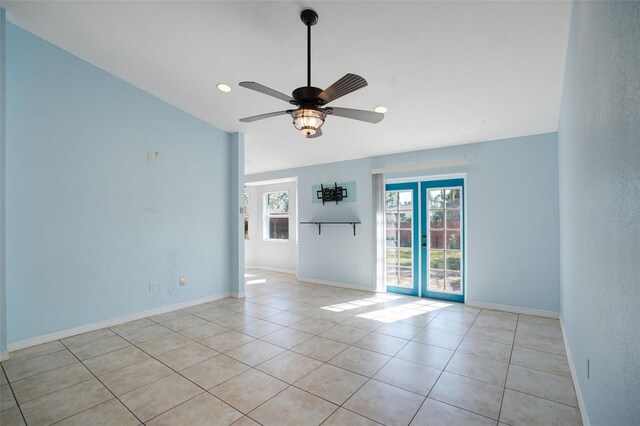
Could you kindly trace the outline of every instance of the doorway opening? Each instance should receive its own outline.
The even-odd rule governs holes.
[[[464,302],[465,288],[465,263],[464,242],[465,236],[464,177],[453,179],[430,179],[412,182],[388,183],[385,187],[385,284],[388,292],[459,302]]]

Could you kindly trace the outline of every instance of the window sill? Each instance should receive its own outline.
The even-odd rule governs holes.
[[[291,241],[288,239],[270,239],[266,238],[262,240],[266,242],[287,243]]]

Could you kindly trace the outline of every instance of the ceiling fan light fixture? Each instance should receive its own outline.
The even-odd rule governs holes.
[[[299,129],[304,136],[313,136],[324,123],[327,114],[318,109],[300,108],[292,113],[294,126],[298,131]]]
[[[290,96],[252,81],[243,81],[238,84],[242,87],[253,90],[284,101],[297,108],[240,118],[240,122],[251,122],[278,116],[285,114],[290,114],[295,128],[308,138],[315,138],[323,135],[321,128],[327,116],[330,115],[372,123],[378,123],[384,118],[384,114],[378,112],[328,106],[327,105],[335,100],[367,86],[366,80],[359,75],[347,73],[324,90],[311,85],[311,27],[317,23],[318,19],[317,13],[310,9],[304,9],[300,16],[307,29],[307,85],[295,89]]]

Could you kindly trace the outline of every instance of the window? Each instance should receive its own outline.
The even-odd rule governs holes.
[[[243,208],[244,220],[244,236],[245,240],[249,240],[249,210],[248,212],[249,204],[249,194],[245,192],[244,195],[244,204]]]
[[[265,194],[265,239],[276,240],[288,240],[289,236],[289,217],[288,213],[289,209],[289,196],[287,191],[282,191],[278,192],[270,192]]]

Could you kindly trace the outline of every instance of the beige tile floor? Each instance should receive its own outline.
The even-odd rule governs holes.
[[[298,282],[292,275],[247,270],[246,300],[227,298],[14,352],[2,363],[0,419],[1,426],[62,424],[67,425],[319,425],[441,425],[502,424],[519,425],[582,424],[558,320],[467,307],[463,305],[389,294],[377,294]]]

